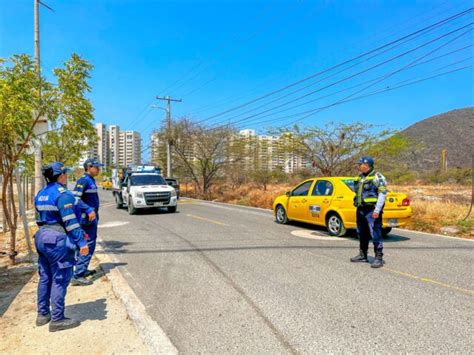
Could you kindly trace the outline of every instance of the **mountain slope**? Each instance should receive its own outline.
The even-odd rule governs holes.
[[[472,158],[474,151],[474,107],[467,107],[469,108],[458,109],[441,114],[422,120],[400,132],[418,146],[414,151],[403,154],[411,169],[418,171],[434,170],[440,166],[440,157],[442,149],[447,149],[447,156],[448,168],[461,167],[470,167],[472,163]]]

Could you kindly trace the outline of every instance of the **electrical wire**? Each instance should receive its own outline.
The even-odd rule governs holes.
[[[338,68],[357,60],[365,57],[381,50],[406,39],[428,30],[441,24],[447,23],[472,12],[473,8],[468,9],[456,14],[430,25],[397,39],[349,59],[345,61],[301,79],[283,87],[272,91],[247,102],[221,112],[204,119],[197,122],[201,123],[237,110],[274,95],[295,86]]]
[[[266,110],[259,113],[244,118],[237,121],[230,121],[226,124],[233,124],[243,122],[258,116],[262,114],[267,113],[279,108],[283,107],[319,92],[351,79],[367,72],[374,69],[414,52],[419,49],[425,47],[450,35],[460,31],[472,25],[472,22],[466,25],[444,34],[436,38],[422,44],[416,47],[397,55],[386,60],[356,73],[343,78],[335,82],[329,84],[321,88],[319,88],[297,98],[285,102],[279,105]],[[453,40],[448,41],[448,42],[437,49],[443,48],[447,45],[452,43],[460,37],[460,35]],[[468,30],[461,35],[462,36],[472,30]],[[218,125],[213,127],[219,127]],[[409,64],[408,68],[411,66]],[[432,52],[428,53],[431,54]]]

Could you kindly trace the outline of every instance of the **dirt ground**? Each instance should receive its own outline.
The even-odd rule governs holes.
[[[94,284],[86,287],[69,287],[66,302],[66,316],[80,320],[82,324],[77,328],[54,333],[50,333],[47,326],[35,327],[36,309],[36,293],[38,278],[35,268],[29,264],[21,263],[9,269],[0,266],[0,354],[7,354],[115,354],[124,353],[145,354],[149,352],[139,336],[135,327],[128,317],[123,305],[116,297],[106,276],[101,272],[94,276]],[[94,267],[100,271],[97,260],[93,260]]]

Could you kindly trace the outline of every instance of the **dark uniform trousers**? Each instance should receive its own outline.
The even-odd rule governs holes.
[[[52,304],[51,317],[52,321],[58,321],[64,319],[65,303],[65,298],[68,286],[73,274],[73,268],[75,261],[75,253],[74,246],[69,242],[66,233],[43,226],[35,235],[35,244],[39,257],[38,261],[39,265],[38,269],[40,277],[38,288],[38,312],[43,315],[50,314],[50,300]]]
[[[356,218],[357,216],[357,231],[360,243],[360,249],[365,252],[368,252],[369,242],[372,237],[375,254],[382,256],[383,254],[383,247],[382,224],[382,212],[380,213],[378,218],[376,220],[373,216],[375,206],[371,205],[366,205],[357,207]]]

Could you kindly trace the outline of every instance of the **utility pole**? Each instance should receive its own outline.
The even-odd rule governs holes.
[[[38,77],[41,81],[40,55],[40,41],[39,18],[39,12],[40,0],[34,0],[34,51],[35,63]],[[40,139],[36,139],[34,143],[34,184],[35,188],[34,193],[36,193],[42,189],[42,175],[41,171],[42,163],[42,145]],[[40,84],[39,93],[39,99],[41,102],[41,86]]]
[[[38,89],[38,98],[41,108],[41,77],[40,54],[40,15],[39,11],[40,5],[42,5],[54,13],[54,10],[46,4],[40,0],[34,0],[34,56],[36,69],[40,85]],[[41,139],[37,138],[33,143],[34,147],[34,188],[32,196],[40,190],[42,189],[43,185],[42,170],[41,172],[42,164],[42,144]],[[41,133],[41,130],[47,131],[47,119],[44,117],[40,117],[37,122],[34,128],[36,134]]]
[[[161,100],[167,101],[166,114],[166,125],[167,147],[167,175],[168,177],[172,177],[172,162],[171,147],[172,143],[171,138],[171,102],[182,102],[182,99],[173,99],[168,96],[165,97],[161,97],[157,96],[156,99]]]

